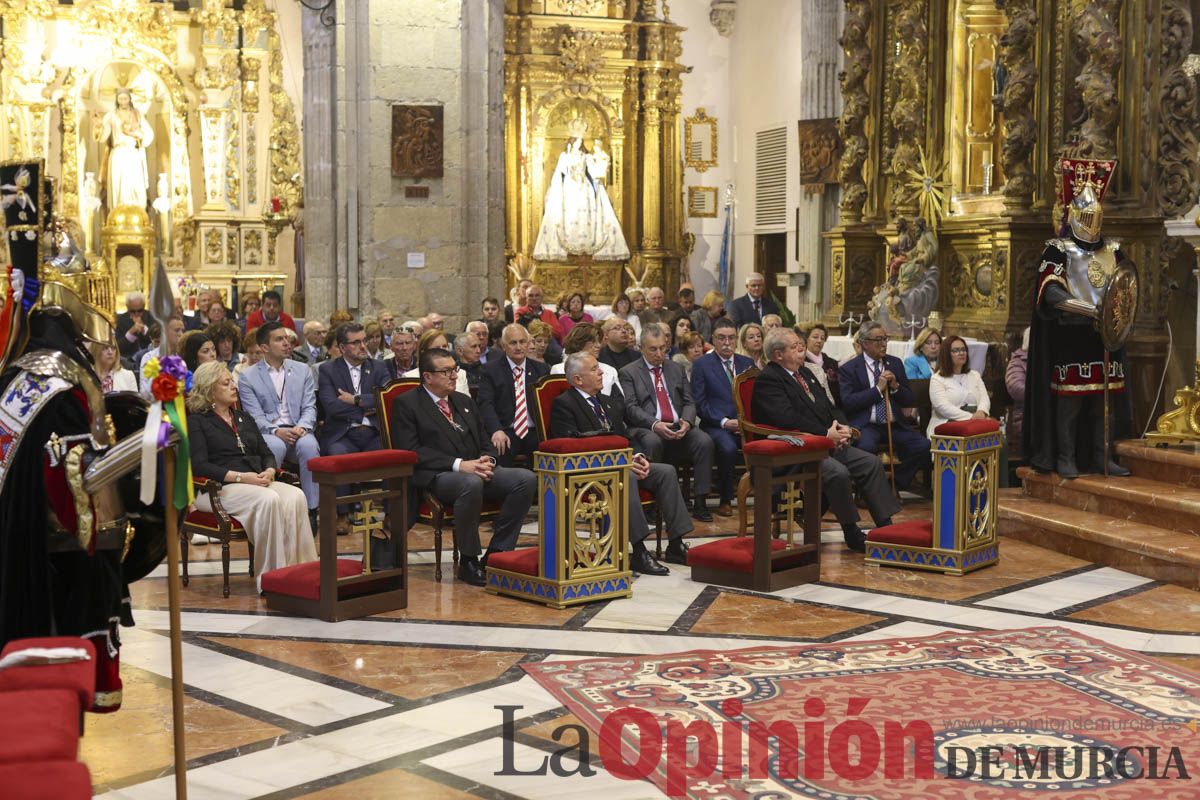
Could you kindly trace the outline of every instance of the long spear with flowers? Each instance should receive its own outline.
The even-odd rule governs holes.
[[[157,456],[159,449],[166,447],[173,428],[179,435],[179,460],[183,466],[174,474],[174,487],[169,487],[174,507],[179,510],[184,509],[195,500],[190,461],[190,450],[184,402],[185,396],[192,388],[193,375],[179,356],[171,355],[160,358],[150,358],[144,366],[143,375],[150,383],[153,400],[143,432],[141,459],[142,478],[140,499],[145,504],[152,504],[157,484]]]

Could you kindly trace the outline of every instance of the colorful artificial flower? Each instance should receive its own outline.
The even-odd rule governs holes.
[[[183,359],[176,355],[171,355],[163,358],[160,361],[161,370],[177,381],[183,381],[188,374],[188,369]]]
[[[154,379],[151,384],[152,393],[154,398],[165,403],[171,402],[175,399],[179,392],[180,382],[175,378],[164,372]]]
[[[146,379],[152,381],[159,376],[161,369],[160,361],[157,357],[153,357],[147,360],[143,368],[143,374]]]

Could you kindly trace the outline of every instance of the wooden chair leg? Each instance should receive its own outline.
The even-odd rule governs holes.
[[[442,551],[443,533],[442,529],[443,523],[443,515],[440,513],[436,513],[433,520],[434,534],[435,574],[435,581],[440,583],[442,579]]]
[[[249,562],[248,567],[248,573],[252,578],[255,574],[254,568],[255,556],[254,558],[255,550],[254,545],[247,533],[248,559]]]
[[[223,590],[223,597],[228,598],[230,594],[230,586],[229,582],[230,576],[230,555],[229,536],[227,535],[222,541]]]
[[[736,491],[739,509],[739,519],[738,536],[745,536],[748,532],[748,499],[752,489],[749,470],[742,475],[738,483]]]

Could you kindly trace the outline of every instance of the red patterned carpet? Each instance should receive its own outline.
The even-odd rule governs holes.
[[[1200,676],[1061,628],[1033,628],[1003,632],[949,634],[923,638],[724,652],[698,651],[659,656],[528,664],[523,667],[598,736],[605,769],[623,777],[647,777],[671,796],[697,798],[943,798],[955,800],[1030,797],[1112,800],[1200,797]]]

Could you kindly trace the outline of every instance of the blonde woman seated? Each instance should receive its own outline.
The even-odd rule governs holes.
[[[751,358],[754,362],[754,366],[761,371],[766,367],[766,361],[763,350],[764,332],[763,327],[757,323],[748,323],[741,326],[739,331],[737,353]]]
[[[315,561],[317,557],[305,496],[300,488],[274,481],[277,471],[273,454],[263,439],[254,420],[234,408],[237,398],[236,385],[226,365],[216,360],[199,365],[194,375],[193,389],[187,401],[192,468],[195,477],[212,479],[224,484],[219,494],[223,508],[241,523],[254,547],[254,572],[261,591],[261,578],[264,572],[293,564]],[[198,510],[211,512],[210,498],[205,494],[197,497],[195,505]]]
[[[947,336],[943,340],[938,361],[938,368],[930,380],[930,398],[932,406],[932,417],[927,430],[927,436],[932,437],[936,428],[943,423],[954,420],[985,419],[990,409],[990,400],[980,374],[968,367],[968,344],[959,336]]]
[[[118,359],[118,352],[116,347],[108,344],[93,344],[88,345],[94,358],[96,375],[100,378],[102,391],[106,394],[114,392],[138,392],[137,380],[131,370],[122,367]]]

